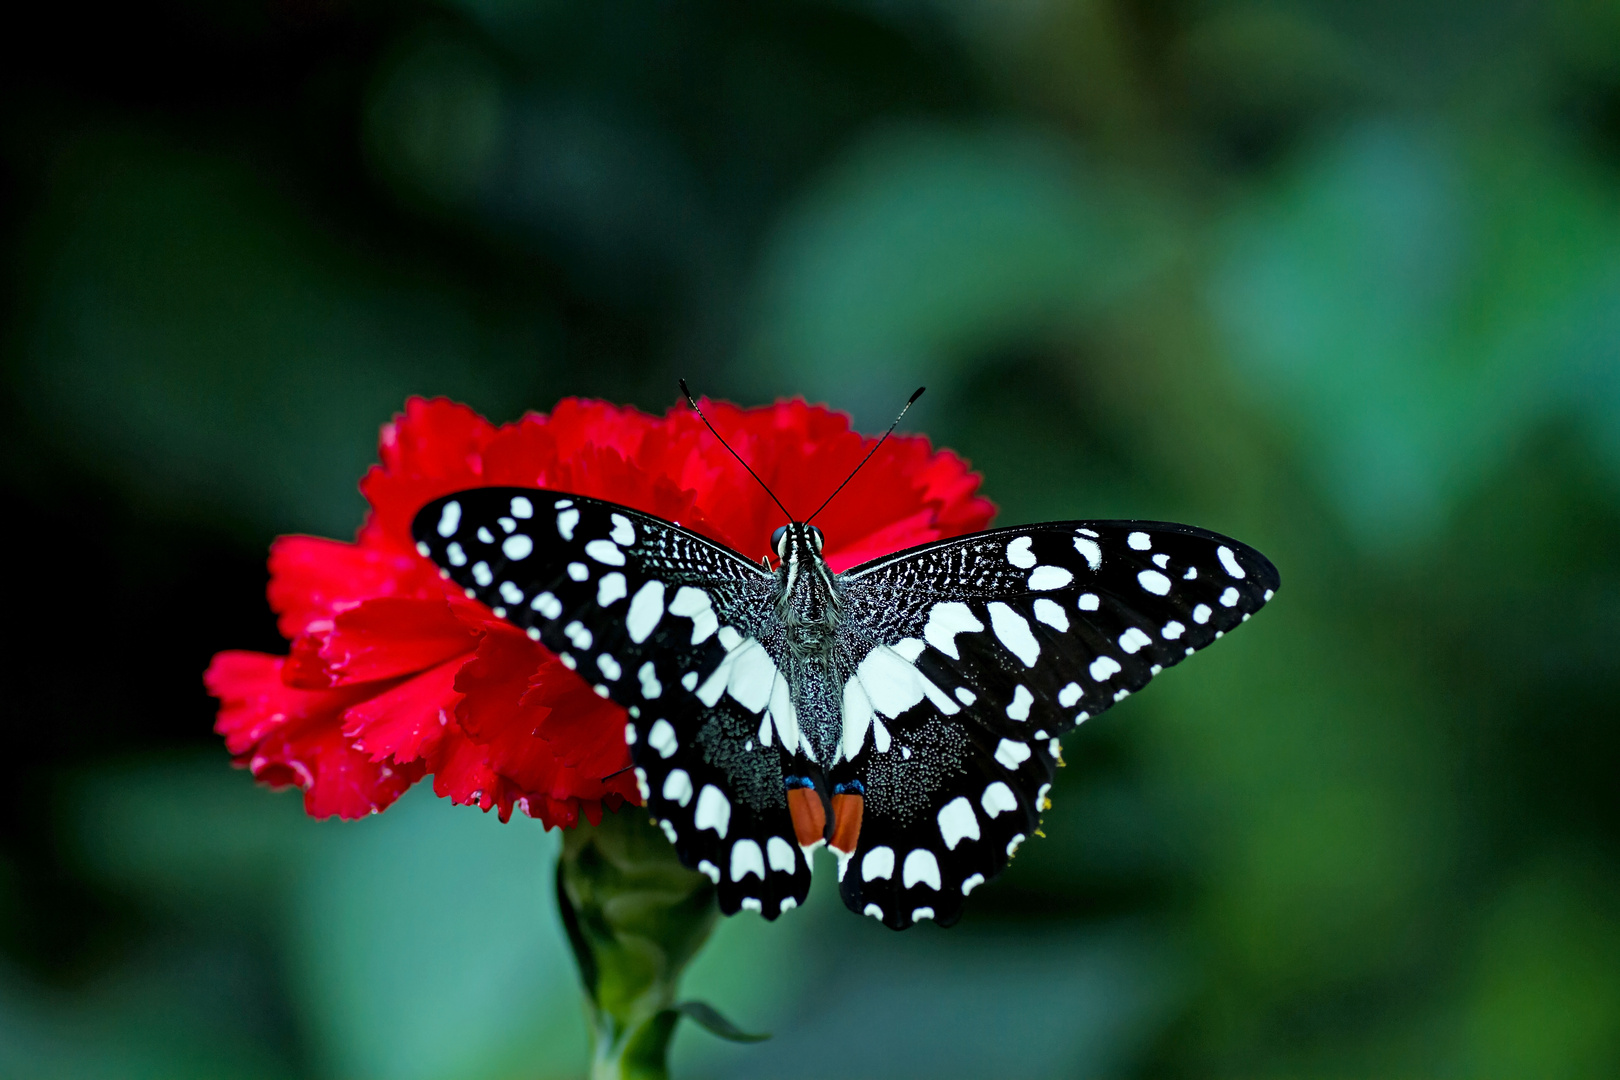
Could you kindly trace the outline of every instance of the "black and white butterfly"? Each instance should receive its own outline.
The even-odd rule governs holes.
[[[773,570],[676,524],[622,506],[561,491],[493,487],[461,491],[423,506],[412,527],[419,548],[449,578],[541,643],[629,714],[626,733],[641,794],[685,863],[715,881],[722,911],[755,910],[769,919],[805,901],[815,847],[831,844],[846,905],[899,930],[925,918],[953,924],[972,890],[997,875],[1038,825],[1059,756],[1059,736],[1144,686],[1152,677],[1235,628],[1271,599],[1280,577],[1265,556],[1233,540],[1190,526],[1146,521],[1070,521],[1004,528],[926,544],[835,574],[822,558],[823,536],[814,525],[790,523],[772,539],[781,564]]]

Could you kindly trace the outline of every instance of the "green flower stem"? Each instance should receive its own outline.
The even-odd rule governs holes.
[[[713,882],[681,866],[671,845],[642,808],[626,806],[621,812],[605,814],[599,827],[585,824],[565,833],[557,880],[559,906],[584,982],[593,1040],[591,1080],[666,1080],[667,1050],[679,1018],[688,1014],[714,1030],[704,1019],[705,1006],[675,1004],[680,975],[711,935],[718,913]]]

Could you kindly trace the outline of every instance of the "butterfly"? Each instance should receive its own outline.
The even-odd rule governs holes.
[[[1155,676],[1242,624],[1272,598],[1280,580],[1275,567],[1254,549],[1218,534],[1185,525],[1145,521],[1065,521],[995,529],[922,545],[834,574],[822,556],[824,534],[806,519],[776,529],[774,568],[672,522],[608,501],[537,488],[491,487],[460,491],[426,503],[412,523],[418,549],[449,579],[524,631],[628,713],[625,733],[641,797],[685,864],[713,880],[722,912],[757,911],[769,920],[805,902],[815,850],[825,844],[836,857],[841,896],[850,908],[900,930],[923,920],[954,924],[973,890],[999,874],[1038,825],[1059,763],[1061,735],[1139,690]]]

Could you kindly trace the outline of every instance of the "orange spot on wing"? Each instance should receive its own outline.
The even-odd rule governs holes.
[[[797,840],[801,847],[810,848],[824,842],[826,829],[826,810],[819,793],[809,788],[794,788],[787,791],[790,814]]]
[[[860,794],[845,794],[833,795],[832,804],[834,821],[833,834],[829,844],[834,850],[847,854],[853,853],[858,843],[864,808],[864,799]]]

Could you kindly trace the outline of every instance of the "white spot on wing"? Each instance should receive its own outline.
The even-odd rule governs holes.
[[[994,756],[998,762],[1010,770],[1015,770],[1030,758],[1032,752],[1026,744],[1002,738],[999,742]]]
[[[1000,642],[1027,667],[1033,667],[1039,657],[1040,647],[1025,619],[1005,603],[993,602],[988,607],[993,632]]]
[[[1061,707],[1068,708],[1076,704],[1083,697],[1083,690],[1077,682],[1071,682],[1061,689],[1058,694],[1057,699]]]
[[[1134,654],[1142,648],[1152,645],[1151,638],[1139,628],[1132,627],[1119,637],[1118,644],[1126,654]]]
[[[613,542],[622,547],[628,547],[634,545],[636,541],[636,534],[632,522],[622,514],[614,513],[609,516],[612,523],[610,535]]]
[[[973,691],[965,687],[958,687],[954,692],[956,697],[965,705],[970,706],[976,701],[976,696]]]
[[[1006,549],[1006,556],[1009,563],[1024,570],[1035,566],[1037,559],[1030,549],[1032,541],[1030,536],[1020,536],[1009,542]]]
[[[983,875],[979,873],[974,873],[963,881],[961,887],[962,894],[966,896],[970,894],[974,888],[984,883],[985,879]]]
[[[1068,632],[1070,625],[1067,614],[1059,604],[1047,598],[1038,598],[1033,605],[1033,612],[1037,620],[1052,627],[1060,632]]]
[[[459,567],[464,566],[468,560],[463,548],[458,542],[453,541],[447,545],[446,551],[448,560],[452,566]]]
[[[908,853],[902,866],[902,887],[911,888],[919,884],[925,885],[937,892],[941,886],[940,870],[937,859],[932,851],[922,848],[917,848]]]
[[[1067,569],[1060,567],[1043,565],[1036,568],[1029,576],[1028,587],[1035,591],[1047,591],[1063,588],[1074,582],[1073,574]]]
[[[607,607],[627,595],[626,577],[620,572],[610,572],[602,577],[598,583],[597,604],[602,607]]]
[[[981,804],[988,817],[994,818],[1002,812],[1017,809],[1017,799],[1007,784],[1001,781],[996,781],[987,786],[981,798]]]
[[[548,619],[556,619],[562,614],[562,604],[554,594],[547,591],[536,595],[530,603],[530,608],[538,612]]]
[[[1132,531],[1127,538],[1127,542],[1130,548],[1139,551],[1146,551],[1151,549],[1152,543],[1151,539],[1147,533],[1139,531]]]
[[[925,647],[922,640],[915,638],[904,638],[888,647],[907,661],[914,663]]]
[[[674,754],[678,747],[676,734],[672,725],[665,719],[658,719],[652,726],[648,735],[648,744],[659,753],[662,758],[667,759]]]
[[[459,501],[453,500],[444,504],[441,510],[441,516],[436,527],[437,534],[444,538],[448,538],[456,533],[459,527],[462,511]]]
[[[1208,622],[1212,614],[1212,610],[1208,605],[1200,603],[1193,610],[1192,615],[1195,622],[1201,625]]]
[[[778,672],[768,653],[758,641],[750,638],[726,657],[731,666],[726,689],[731,696],[751,712],[758,713],[764,709],[770,698],[773,683],[777,680]]]
[[[585,554],[592,559],[605,565],[620,566],[625,565],[625,556],[618,546],[608,539],[597,539],[587,542],[584,548]]]
[[[526,534],[514,533],[503,540],[501,546],[502,554],[510,560],[519,561],[528,557],[533,552],[533,540]]]
[[[690,803],[693,793],[693,786],[689,775],[685,770],[677,768],[671,771],[666,778],[662,788],[662,794],[665,799],[676,803],[684,808]]]
[[[499,587],[500,596],[509,604],[514,605],[521,603],[524,598],[523,591],[512,581],[503,581]]]
[[[1120,672],[1122,668],[1118,661],[1111,657],[1104,655],[1096,658],[1089,666],[1089,673],[1096,682],[1103,682]]]
[[[1147,591],[1156,595],[1163,596],[1169,593],[1171,586],[1171,581],[1167,576],[1156,570],[1143,570],[1137,576],[1141,587]]]
[[[513,518],[522,519],[529,519],[533,517],[534,509],[531,500],[523,496],[514,496],[510,502],[510,513]]]
[[[589,576],[589,570],[583,563],[577,562],[570,562],[566,569],[569,577],[576,582],[583,582],[587,580]]]
[[[725,838],[729,825],[731,806],[725,795],[714,784],[706,784],[698,795],[694,818],[695,824],[698,830],[713,829],[721,839]]]
[[[938,821],[942,837],[948,850],[953,850],[964,839],[977,841],[981,835],[976,816],[971,805],[965,797],[957,796],[942,807],[938,814]]]
[[[557,515],[557,526],[559,534],[565,541],[573,541],[574,533],[580,518],[580,512],[574,508],[570,507],[562,510]]]
[[[691,586],[681,586],[668,606],[669,614],[693,619],[692,644],[698,644],[717,632],[719,624],[709,595],[702,590]]]
[[[1217,547],[1218,558],[1228,575],[1237,579],[1243,579],[1247,575],[1230,548],[1224,545]]]
[[[870,850],[863,858],[861,865],[862,880],[869,881],[879,878],[890,879],[894,871],[895,851],[887,845],[880,845]]]
[[[765,868],[764,855],[757,841],[750,839],[742,839],[734,843],[732,850],[730,873],[731,880],[736,883],[749,874],[755,874],[762,882],[765,877]]]
[[[925,920],[931,920],[935,918],[935,913],[933,908],[924,906],[914,909],[911,916],[913,922],[917,922]]]
[[[1033,693],[1020,683],[1015,688],[1013,699],[1006,709],[1007,716],[1016,721],[1027,721],[1034,699]]]
[[[661,696],[662,686],[656,675],[656,670],[653,662],[649,660],[643,663],[638,672],[642,695],[645,699],[654,700]]]
[[[491,570],[486,562],[480,561],[472,566],[472,574],[475,581],[480,587],[486,587],[491,584],[493,577]]]
[[[858,676],[847,681],[843,690],[842,713],[841,749],[844,759],[853,761],[860,752],[867,732],[875,715],[872,704]]]
[[[713,882],[718,883],[721,875],[719,869],[711,862],[705,859],[699,861],[698,870],[708,876]]]
[[[1221,605],[1227,607],[1234,607],[1237,603],[1240,597],[1239,591],[1234,587],[1229,587],[1223,591],[1219,601]]]
[[[476,535],[479,541],[487,545],[492,544],[496,541],[493,535],[485,526],[480,526],[477,530]]]
[[[1172,620],[1165,625],[1161,631],[1161,635],[1167,640],[1177,640],[1185,631],[1185,625],[1178,621]]]
[[[767,840],[766,851],[769,864],[772,870],[793,874],[796,867],[796,857],[792,846],[780,836],[772,836]]]
[[[872,707],[884,716],[891,718],[897,717],[927,697],[943,714],[952,715],[960,711],[956,703],[935,686],[901,655],[891,648],[879,646],[870,651],[861,661],[851,681],[859,681]],[[846,686],[845,697],[850,696]]]
[[[760,740],[768,745],[769,725],[773,723],[784,748],[789,754],[796,753],[799,747],[800,733],[795,706],[792,701],[790,689],[786,679],[779,676],[773,681],[770,700]]]
[[[1096,541],[1085,536],[1076,536],[1074,543],[1076,550],[1085,558],[1089,568],[1094,572],[1100,569],[1102,561],[1102,555],[1100,547]]]
[[[1099,610],[1100,606],[1100,600],[1095,594],[1089,593],[1085,593],[1080,596],[1078,602],[1078,606],[1080,610],[1093,612]]]
[[[954,659],[961,659],[954,639],[957,634],[982,631],[985,627],[973,614],[966,604],[958,601],[948,601],[935,604],[931,610],[923,632],[924,639],[937,650]]]
[[[637,592],[630,602],[625,621],[626,632],[632,641],[638,644],[645,642],[662,618],[664,611],[664,600],[665,588],[663,582],[649,579]]]

